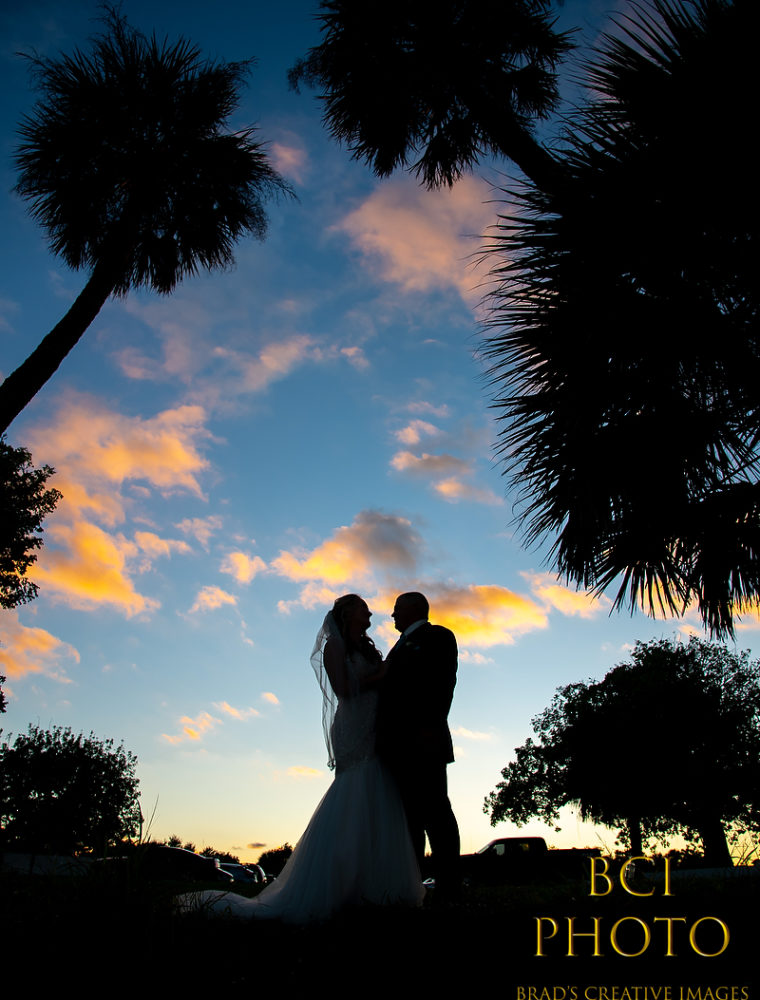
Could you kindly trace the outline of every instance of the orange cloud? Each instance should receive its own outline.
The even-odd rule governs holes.
[[[109,410],[100,401],[76,396],[63,404],[51,425],[31,430],[30,447],[40,459],[54,461],[58,474],[57,484],[71,506],[71,491],[62,484],[74,483],[85,488],[91,486],[120,485],[127,481],[144,481],[165,493],[181,490],[202,497],[198,476],[209,464],[198,450],[198,441],[209,437],[204,425],[206,412],[199,406],[184,406],[162,412],[152,418],[129,417]]]
[[[432,436],[440,433],[439,428],[428,422],[418,419],[414,419],[407,426],[395,432],[395,437],[404,444],[410,446],[418,444],[423,436]]]
[[[152,611],[160,606],[160,602],[137,592],[129,577],[127,562],[138,554],[137,546],[122,535],[110,535],[94,524],[79,519],[72,524],[53,523],[47,528],[48,537],[57,547],[47,544],[41,552],[34,577],[50,596],[81,610],[89,610],[110,604],[128,617]]]
[[[339,527],[333,535],[310,553],[294,553],[283,551],[271,564],[271,568],[281,575],[296,581],[320,581],[328,585],[367,581],[376,569],[398,569],[409,571],[414,567],[422,542],[407,519],[371,510],[360,511],[351,525]]]
[[[180,490],[202,498],[199,476],[209,464],[200,451],[200,443],[209,437],[204,425],[206,415],[200,407],[186,406],[162,412],[151,418],[129,417],[110,410],[100,400],[71,394],[61,403],[53,423],[31,429],[28,437],[36,459],[56,465],[56,485],[65,496],[49,521],[47,543],[39,559],[36,577],[55,598],[83,610],[110,605],[129,617],[154,610],[160,603],[137,592],[131,576],[150,570],[152,558],[191,551],[185,541],[162,538],[153,531],[137,531],[133,542],[120,533],[106,531],[127,519],[127,513],[154,490],[166,495]]]
[[[176,744],[187,741],[199,741],[205,733],[217,725],[221,724],[221,720],[210,715],[211,714],[203,710],[195,719],[185,716],[179,720],[182,727],[181,733],[173,735],[162,734],[164,740],[172,744]]]
[[[252,707],[245,709],[236,709],[224,700],[223,702],[214,703],[214,707],[220,711],[238,720],[243,721],[253,717],[258,717],[262,714],[258,710]]]
[[[476,177],[463,177],[453,188],[429,192],[407,176],[382,182],[362,205],[343,219],[336,228],[347,234],[363,255],[367,266],[376,271],[383,280],[399,285],[406,291],[426,292],[442,288],[455,288],[465,300],[474,303],[483,296],[477,287],[487,272],[487,265],[474,266],[472,260],[481,240],[472,238],[472,234],[479,236],[494,220],[493,208],[486,203],[490,195],[488,187]]]
[[[192,551],[189,545],[181,540],[160,538],[156,533],[137,531],[134,536],[137,546],[150,557],[170,557],[173,551],[184,554]]]
[[[286,772],[287,776],[301,779],[304,778],[309,779],[316,778],[320,778],[323,776],[323,772],[317,769],[310,767],[296,765],[288,768]]]
[[[528,632],[548,627],[548,616],[545,609],[530,598],[496,585],[477,585],[459,586],[447,584],[422,584],[418,588],[410,582],[410,589],[421,589],[429,599],[431,607],[431,621],[449,628],[455,633],[460,646],[487,648],[492,646],[513,644],[517,637]],[[388,640],[397,638],[388,622],[379,630]],[[394,598],[389,595],[385,595],[378,600],[384,606],[390,606]]]
[[[450,477],[433,484],[434,490],[446,500],[453,503],[463,500],[493,505],[500,505],[503,501],[492,490],[478,488],[455,477]]]
[[[79,664],[80,657],[76,648],[54,636],[42,628],[24,626],[19,621],[16,611],[6,610],[2,612],[2,638],[0,644],[0,673],[9,678],[18,678],[31,673],[41,673],[62,682],[70,683],[61,664],[61,660],[71,660]]]
[[[603,610],[608,612],[612,606],[611,600],[603,595],[595,596],[587,591],[579,591],[569,588],[557,583],[556,578],[547,573],[539,574],[523,573],[522,575],[529,581],[532,591],[541,602],[567,615],[575,615],[585,618],[591,618]]]
[[[279,705],[280,701],[274,693],[270,692],[261,692],[261,699],[273,705]]]
[[[237,598],[233,595],[214,585],[206,585],[198,593],[194,603],[188,613],[195,613],[201,611],[213,610],[225,605],[237,605]]]
[[[266,564],[259,556],[251,557],[239,550],[228,554],[221,564],[220,571],[233,576],[239,582],[245,584],[250,583],[256,574],[266,569]]]

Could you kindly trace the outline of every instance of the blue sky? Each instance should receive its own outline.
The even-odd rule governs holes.
[[[31,448],[36,464],[51,463],[64,499],[49,520],[36,574],[41,597],[0,620],[0,672],[8,675],[5,732],[58,724],[121,740],[138,756],[143,809],[155,837],[178,836],[255,858],[263,848],[296,841],[330,780],[320,723],[320,694],[308,660],[324,612],[341,592],[361,592],[374,612],[372,635],[383,650],[394,640],[389,614],[396,593],[421,588],[431,598],[431,618],[455,629],[461,650],[459,680],[450,719],[458,760],[450,769],[451,796],[466,852],[515,829],[489,826],[481,803],[559,685],[604,674],[636,641],[698,630],[697,616],[666,622],[610,613],[610,603],[565,588],[546,572],[543,552],[522,549],[493,449],[497,430],[482,367],[476,358],[488,269],[475,263],[480,237],[496,219],[506,163],[488,163],[449,192],[429,193],[403,174],[381,182],[327,138],[313,94],[288,91],[285,72],[318,38],[312,3],[289,0],[280,4],[126,2],[122,10],[139,30],[195,40],[210,57],[258,60],[232,126],[258,125],[275,165],[293,186],[298,199],[270,203],[268,239],[240,243],[232,271],[188,280],[170,298],[141,293],[108,303],[61,369],[10,429],[9,442]],[[12,188],[16,123],[34,100],[21,50],[50,54],[84,44],[95,28],[96,5],[33,0],[21,10],[0,12],[0,61],[5,99],[0,119],[1,165],[0,375],[8,375],[63,314],[86,280],[58,263]],[[609,4],[567,1],[561,15],[591,42]],[[613,843],[614,832],[585,828],[568,813],[554,844]],[[739,648],[751,647],[757,625],[749,622],[737,638]]]

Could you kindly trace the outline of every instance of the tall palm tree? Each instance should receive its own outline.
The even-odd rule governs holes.
[[[523,501],[517,513],[530,543],[553,537],[552,565],[569,580],[600,591],[617,584],[617,603],[642,604],[651,611],[682,612],[694,601],[714,634],[732,634],[736,612],[760,599],[760,297],[756,277],[760,214],[754,147],[745,119],[757,93],[754,48],[760,26],[760,9],[750,0],[655,0],[650,9],[640,8],[603,44],[587,71],[598,96],[572,120],[561,159],[571,183],[561,192],[531,180],[516,196],[522,207],[502,222],[491,249],[499,282],[488,350],[504,427],[499,443],[512,481]]]
[[[303,82],[322,90],[325,123],[335,138],[347,145],[357,159],[365,160],[380,177],[399,167],[412,169],[430,187],[453,184],[465,169],[471,169],[484,154],[510,157],[529,176],[552,188],[560,179],[554,158],[532,135],[533,124],[551,111],[558,99],[555,68],[570,46],[567,36],[554,31],[550,0],[440,0],[435,4],[422,0],[321,0],[319,16],[325,39],[294,66],[289,76],[293,86]]]
[[[21,141],[16,158],[19,170],[18,193],[30,203],[32,214],[48,232],[51,250],[73,268],[90,270],[89,280],[69,311],[18,369],[11,373],[0,387],[0,434],[45,384],[112,294],[121,295],[141,285],[167,295],[186,276],[231,264],[235,242],[248,232],[261,240],[266,230],[265,199],[290,190],[269,164],[262,144],[254,140],[254,129],[231,133],[224,128],[237,103],[238,90],[249,69],[249,62],[214,63],[202,58],[199,49],[182,39],[172,44],[143,36],[113,9],[106,10],[106,31],[94,39],[90,55],[79,51],[54,59],[37,55],[28,56],[42,97],[20,126]]]

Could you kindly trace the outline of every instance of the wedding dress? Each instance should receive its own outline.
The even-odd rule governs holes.
[[[323,721],[331,766],[335,765],[336,777],[322,799],[280,876],[253,899],[214,891],[187,894],[178,901],[183,910],[203,908],[213,914],[247,919],[276,918],[298,924],[326,918],[346,905],[373,904],[421,905],[424,891],[401,800],[394,781],[375,754],[375,727],[378,697],[376,688],[362,688],[362,680],[377,669],[359,653],[346,654],[345,665],[351,692],[349,697],[336,698],[324,669],[323,654],[326,641],[337,636],[337,629],[329,613],[317,638],[312,660],[323,691]]]

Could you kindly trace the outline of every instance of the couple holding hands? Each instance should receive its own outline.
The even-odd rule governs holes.
[[[419,905],[424,894],[420,873],[426,834],[430,842],[438,898],[455,897],[458,891],[459,830],[447,794],[446,765],[454,759],[447,718],[456,681],[457,647],[453,632],[428,622],[428,602],[421,593],[405,593],[397,598],[392,617],[401,636],[384,661],[367,632],[372,616],[364,599],[351,593],[336,600],[319,631],[311,658],[323,695],[323,726],[331,765],[336,775],[279,878],[252,900],[230,894],[206,893],[200,902],[216,912],[244,918],[277,918],[298,923],[326,918],[343,906],[363,903]]]

